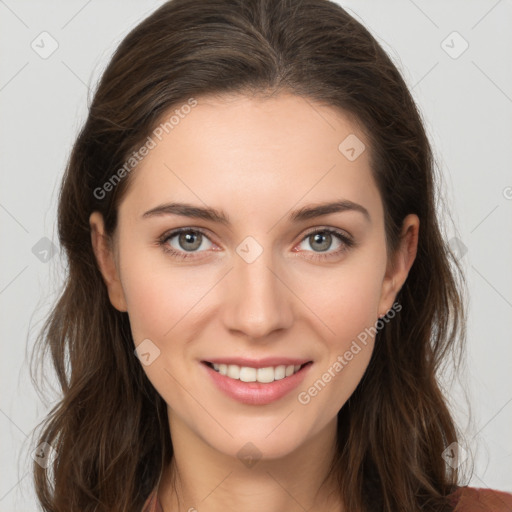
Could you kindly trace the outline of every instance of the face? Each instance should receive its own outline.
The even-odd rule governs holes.
[[[293,95],[282,94],[269,100],[244,97],[203,98],[167,133],[153,138],[155,145],[135,170],[120,206],[113,253],[102,257],[97,237],[92,238],[113,306],[128,313],[133,334],[147,376],[168,405],[171,433],[185,430],[216,451],[233,457],[249,441],[269,460],[291,453],[336,423],[336,416],[359,383],[367,367],[374,344],[372,327],[391,307],[414,259],[416,219],[408,218],[408,243],[392,272],[386,253],[383,204],[369,168],[369,145],[360,129],[339,111]],[[101,216],[93,213],[91,224],[94,233],[102,232]],[[333,207],[311,210],[330,203]]]

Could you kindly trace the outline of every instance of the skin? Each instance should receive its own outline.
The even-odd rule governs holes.
[[[415,214],[405,217],[399,251],[388,259],[385,242],[383,204],[369,167],[369,145],[359,127],[340,111],[283,92],[269,100],[241,95],[198,98],[198,105],[142,160],[120,205],[118,225],[111,246],[106,239],[101,215],[97,211],[90,216],[92,243],[113,307],[128,312],[135,345],[149,338],[161,353],[143,370],[168,405],[169,423],[175,454],[159,485],[159,498],[165,510],[266,511],[343,510],[343,506],[332,493],[336,486],[326,478],[334,449],[337,414],[362,379],[373,349],[373,338],[306,406],[298,402],[297,393],[308,389],[349,348],[353,340],[391,308],[416,256],[419,220]],[[314,362],[303,384],[276,402],[262,406],[241,404],[214,387],[200,361],[232,355],[255,358],[271,356],[303,357]],[[228,226],[202,219],[168,215],[141,218],[144,212],[173,200],[225,211],[232,223]],[[288,220],[288,213],[304,206],[343,199],[358,203],[369,211],[370,222],[357,210],[334,213],[296,223]],[[165,233],[178,227],[203,228],[207,236],[196,251],[175,237],[166,244],[193,257],[182,261],[165,252],[157,240]],[[356,245],[336,255],[342,244],[334,236],[326,251],[308,233],[329,227],[341,230],[356,240]],[[352,162],[337,147],[351,133],[366,144],[366,150]],[[237,246],[249,235],[264,249],[260,256],[250,264],[236,253]],[[252,467],[246,467],[236,454],[248,441],[257,448],[262,458]],[[321,254],[331,254],[326,260],[314,259]]]

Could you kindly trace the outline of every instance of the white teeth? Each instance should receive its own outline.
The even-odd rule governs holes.
[[[244,382],[255,382],[257,379],[257,371],[255,368],[245,367],[241,367],[239,373],[239,380],[243,381]]]
[[[218,364],[214,363],[212,365],[214,369],[223,375],[236,380],[240,380],[244,382],[253,382],[268,383],[288,377],[299,371],[302,365],[281,365],[274,367],[257,368],[247,367],[241,367],[237,365]]]
[[[257,371],[257,376],[256,378],[258,382],[263,383],[269,383],[274,381],[274,368],[270,367],[265,367],[267,368],[259,368]]]
[[[274,380],[279,380],[285,378],[285,374],[286,366],[284,365],[279,365],[281,366],[277,366],[274,370]]]
[[[240,377],[240,367],[236,365],[228,365],[227,373],[226,375],[231,378],[235,379],[239,379]]]

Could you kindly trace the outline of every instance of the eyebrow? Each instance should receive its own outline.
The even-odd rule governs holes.
[[[148,218],[165,215],[175,215],[206,220],[228,226],[230,225],[230,221],[229,216],[222,211],[209,207],[201,207],[186,203],[174,202],[160,205],[145,212],[141,218]],[[288,221],[296,223],[318,217],[334,213],[349,211],[355,211],[361,213],[369,223],[372,220],[367,209],[360,204],[347,200],[341,200],[333,202],[310,205],[305,206],[289,214]]]

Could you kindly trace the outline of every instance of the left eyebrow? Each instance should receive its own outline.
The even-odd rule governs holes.
[[[160,205],[144,213],[142,217],[147,218],[164,215],[175,215],[193,218],[197,218],[226,225],[230,225],[229,217],[223,211],[208,207],[203,207],[185,203],[178,203],[177,202]],[[371,223],[371,218],[367,209],[361,205],[348,200],[341,200],[339,201],[305,206],[290,213],[288,217],[289,222],[297,223],[314,218],[329,214],[350,211],[354,211],[362,213],[366,220]]]
[[[343,200],[335,202],[318,204],[319,205],[309,205],[292,212],[289,217],[290,221],[298,222],[333,213],[349,211],[354,211],[362,213],[367,221],[371,223],[371,217],[367,209],[361,205],[348,200]]]

